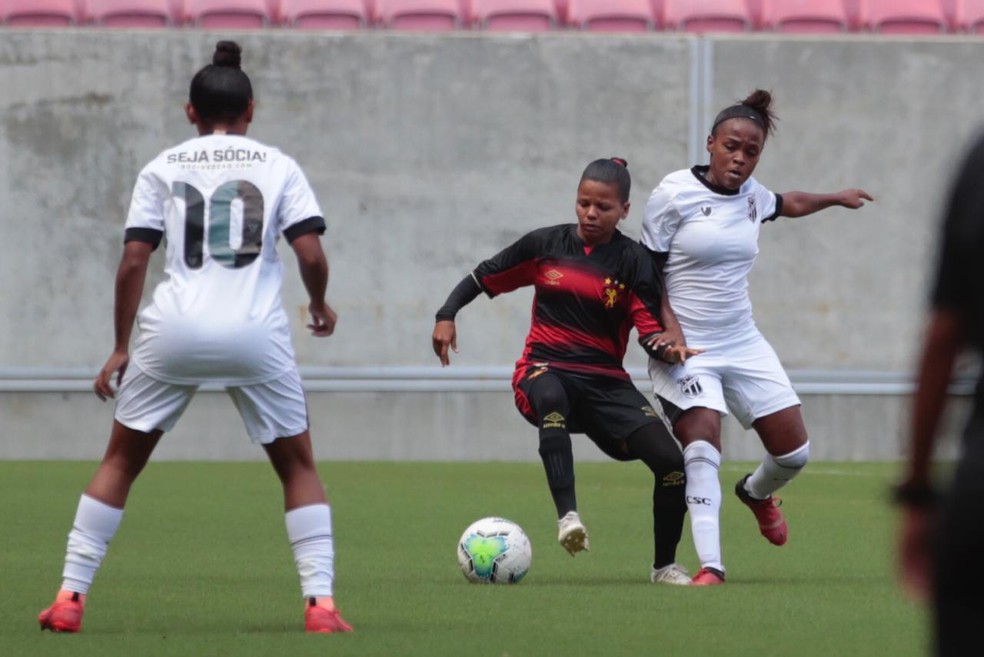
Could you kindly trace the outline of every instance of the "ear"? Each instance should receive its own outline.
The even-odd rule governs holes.
[[[185,110],[186,116],[191,124],[198,124],[198,119],[197,114],[194,108],[190,102],[185,103]]]
[[[708,135],[706,142],[706,150],[709,154],[712,150],[712,146],[714,139],[713,135]]]
[[[623,220],[627,218],[630,210],[631,204],[630,202],[627,202],[623,204],[623,213],[621,219]]]

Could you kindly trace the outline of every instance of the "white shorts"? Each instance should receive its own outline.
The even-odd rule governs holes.
[[[298,372],[294,369],[274,380],[258,384],[226,387],[226,391],[238,410],[250,438],[254,443],[269,444],[278,438],[299,435],[309,428],[305,395]],[[138,431],[149,432],[158,429],[167,432],[174,428],[198,389],[198,385],[182,385],[162,382],[147,375],[132,363],[126,371],[116,396],[115,419],[125,426]]]
[[[756,328],[739,336],[709,341],[687,340],[689,346],[707,349],[704,353],[690,358],[681,365],[671,365],[650,359],[649,373],[655,395],[670,402],[684,410],[693,407],[706,407],[727,415],[730,411],[745,429],[750,429],[755,420],[801,403],[775,352]]]

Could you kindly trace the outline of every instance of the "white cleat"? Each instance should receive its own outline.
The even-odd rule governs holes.
[[[576,511],[570,511],[558,520],[558,541],[572,557],[582,550],[585,551],[589,550],[589,541],[587,531]]]
[[[658,569],[653,568],[651,572],[651,583],[684,586],[690,586],[692,581],[686,569],[678,564],[673,563]]]

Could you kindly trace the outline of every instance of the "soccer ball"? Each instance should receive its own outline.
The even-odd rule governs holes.
[[[510,584],[517,583],[522,580],[530,568],[532,556],[532,548],[529,538],[521,527],[512,521],[498,517],[485,517],[471,524],[462,534],[457,547],[458,563],[465,577],[471,582],[478,583]]]

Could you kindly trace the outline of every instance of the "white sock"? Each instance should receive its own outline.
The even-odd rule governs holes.
[[[285,520],[288,538],[290,542],[299,576],[303,597],[332,597],[334,572],[333,566],[334,556],[331,509],[327,504],[315,504],[286,511]]]
[[[87,594],[95,575],[105,556],[110,540],[114,537],[123,516],[123,509],[112,507],[84,494],[80,498],[72,529],[69,534],[63,576],[62,589]]]
[[[683,452],[685,464],[687,509],[690,515],[693,541],[701,566],[714,568],[724,573],[722,560],[720,538],[720,510],[722,495],[718,473],[721,459],[720,453],[709,442],[698,440],[688,445]]]
[[[766,455],[763,460],[746,482],[745,489],[754,499],[767,499],[797,476],[809,460],[809,440],[804,445],[787,454],[778,456]]]

